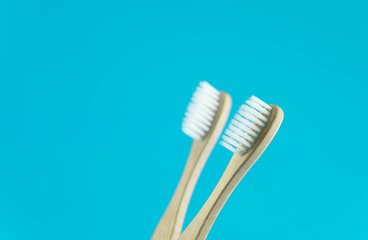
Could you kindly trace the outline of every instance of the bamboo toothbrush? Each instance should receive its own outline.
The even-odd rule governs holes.
[[[183,132],[194,139],[192,146],[186,165],[181,178],[173,196],[151,239],[154,240],[176,240],[181,232],[184,219],[189,202],[193,191],[199,176],[211,152],[222,132],[228,118],[231,107],[231,97],[224,92],[219,91],[206,82],[200,82],[200,86],[195,91],[185,114],[182,127]]]
[[[206,238],[218,214],[235,188],[244,176],[265,150],[275,135],[279,128],[283,119],[283,112],[277,105],[268,105],[256,97],[253,96],[242,105],[231,121],[223,136],[223,141],[220,142],[223,146],[235,153],[232,158],[220,180],[212,193],[204,205],[196,216],[183,233],[179,236],[178,240],[201,240]]]

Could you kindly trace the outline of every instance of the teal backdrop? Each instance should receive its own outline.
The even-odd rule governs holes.
[[[181,122],[192,93],[200,80],[204,80],[233,96],[232,116],[243,102],[253,94],[267,102],[279,105],[285,111],[285,119],[274,141],[236,189],[221,212],[208,237],[212,240],[231,239],[368,239],[368,156],[367,152],[368,4],[367,0],[233,1],[44,1],[0,0],[0,240],[99,239],[149,239],[172,195],[182,171],[191,146],[191,139],[181,132]],[[200,209],[219,179],[231,157],[231,152],[217,144],[195,189],[185,222],[186,227]]]

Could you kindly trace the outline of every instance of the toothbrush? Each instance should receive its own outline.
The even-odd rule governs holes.
[[[193,139],[193,143],[186,165],[174,194],[151,239],[154,240],[176,240],[181,232],[188,205],[193,191],[200,174],[211,152],[219,138],[228,118],[231,107],[231,97],[224,92],[219,91],[206,82],[200,82],[200,86],[195,91],[185,114],[182,127],[184,133]]]
[[[194,219],[179,237],[178,240],[201,240],[206,238],[216,218],[229,197],[240,181],[265,150],[275,135],[279,128],[283,119],[283,111],[277,105],[268,105],[258,98],[253,96],[243,104],[235,115],[225,132],[220,143],[222,145],[234,153],[232,158],[216,187],[204,205]]]

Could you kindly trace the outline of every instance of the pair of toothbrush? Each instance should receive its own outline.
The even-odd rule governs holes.
[[[169,218],[172,216],[167,216],[166,211],[162,219],[167,219],[164,221],[172,223],[167,225],[161,224],[161,220],[152,239],[189,240],[198,240],[206,238],[217,216],[233,191],[247,172],[258,159],[267,147],[275,135],[279,128],[283,119],[283,111],[277,105],[268,105],[256,97],[253,96],[243,104],[235,115],[225,132],[223,140],[219,143],[234,153],[232,158],[226,169],[214,190],[204,205],[196,216],[181,235],[180,233],[185,214],[180,215],[180,223],[177,218]],[[213,131],[217,130],[221,132],[223,125],[212,125],[209,131]],[[168,228],[173,234],[169,235],[161,234],[155,234],[158,232],[162,233]],[[186,209],[190,199],[186,199],[183,203],[181,207]],[[192,192],[195,184],[198,178],[199,174],[191,187]],[[225,113],[219,111],[215,115],[225,115]],[[171,224],[178,224],[173,229]],[[189,130],[192,130],[191,125],[189,125]],[[189,115],[189,119],[195,115]],[[172,202],[176,200],[174,195]],[[230,97],[226,94],[229,99],[231,103]],[[176,212],[180,212],[178,208]],[[184,122],[184,125],[188,127]],[[168,208],[170,208],[171,202]]]

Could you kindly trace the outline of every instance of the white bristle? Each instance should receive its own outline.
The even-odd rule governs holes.
[[[267,104],[258,98],[254,96],[252,96],[240,107],[237,113],[231,121],[222,138],[221,145],[240,156],[241,156],[249,150],[262,132],[268,121],[268,117],[272,114],[271,113],[272,108]]]
[[[193,94],[191,101],[188,107],[183,121],[182,128],[183,132],[192,138],[200,141],[204,139],[210,130],[219,107],[220,101],[220,92],[208,83],[204,81],[202,81]]]

